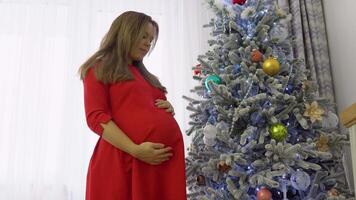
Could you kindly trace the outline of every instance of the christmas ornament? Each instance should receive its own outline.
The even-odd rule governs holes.
[[[197,185],[201,186],[205,186],[206,184],[205,177],[202,175],[198,175],[197,178]]]
[[[277,59],[273,57],[271,57],[267,59],[263,62],[263,67],[262,67],[264,72],[269,75],[272,76],[273,76],[279,73],[280,69],[280,65]]]
[[[257,200],[271,200],[272,194],[267,188],[262,187],[257,193]]]
[[[322,127],[325,128],[336,128],[339,123],[339,119],[337,115],[334,113],[330,111],[329,110],[327,114],[322,121]]]
[[[205,86],[210,93],[211,89],[208,84],[210,82],[212,82],[216,84],[220,84],[221,82],[221,81],[220,77],[214,74],[210,75],[209,74],[207,78],[206,76],[205,82]]]
[[[323,134],[321,135],[320,136],[317,142],[316,141],[316,146],[318,150],[319,151],[323,152],[327,152],[329,149],[328,142],[329,140],[327,136]]]
[[[221,120],[218,124],[217,122],[216,128],[221,132],[228,131],[230,126],[226,122],[222,121]]]
[[[327,192],[329,197],[335,197],[339,196],[339,193],[336,188],[332,188]]]
[[[235,4],[244,5],[246,1],[247,0],[232,0],[232,3]]]
[[[226,163],[226,162],[222,160],[223,161],[220,161],[217,165],[218,170],[221,172],[226,173],[230,170],[231,170],[231,166],[227,164]]]
[[[193,71],[193,72],[195,76],[199,76],[203,73],[202,72],[201,64],[197,64],[199,65],[196,65]]]
[[[291,175],[290,182],[291,180],[291,184],[295,189],[303,191],[306,191],[309,186],[311,181],[310,182],[310,177],[308,173],[307,173],[303,171],[299,170],[297,171]]]
[[[273,124],[269,129],[269,132],[271,136],[271,138],[276,140],[277,141],[282,141],[287,137],[287,133],[288,133],[287,129],[284,125],[280,123],[275,123],[277,124]]]
[[[321,108],[319,106],[317,102],[315,101],[314,101],[310,104],[306,103],[305,105],[306,109],[303,115],[306,117],[309,117],[312,123],[313,123],[317,120],[322,121],[322,115],[323,115],[325,111]]]
[[[259,50],[255,49],[253,49],[251,53],[251,61],[254,62],[261,62],[263,59],[263,55]]]
[[[205,144],[205,145],[210,146],[214,146],[216,143],[216,135],[218,131],[218,129],[214,126],[209,124],[204,127],[204,136],[203,140]]]

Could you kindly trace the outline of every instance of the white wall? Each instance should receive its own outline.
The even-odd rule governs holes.
[[[356,14],[354,11],[356,4],[356,0],[344,0],[340,1],[328,0],[324,0],[323,3],[328,37],[329,47],[335,91],[337,107],[339,113],[346,109],[347,107],[356,102],[356,58]],[[354,182],[352,178],[352,174],[351,151],[349,147],[345,147],[345,165],[349,167],[346,168],[346,176],[349,182],[352,191],[354,188]]]
[[[185,149],[187,150],[191,142],[191,136],[187,136],[184,132],[190,128],[189,121],[191,120],[189,116],[191,112],[186,110],[188,102],[182,98],[183,95],[194,98],[196,97],[196,93],[192,93],[189,91],[199,84],[199,82],[193,79],[193,72],[190,68],[200,63],[197,60],[198,55],[204,54],[209,49],[208,40],[210,37],[211,28],[203,28],[203,25],[208,24],[214,15],[208,8],[208,6],[204,0],[193,1],[185,0],[182,7],[183,16],[195,16],[193,17],[185,17],[183,22],[184,24],[184,30],[182,30],[182,38],[187,41],[183,47],[183,53],[182,69],[175,69],[171,76],[178,81],[175,88],[170,88],[179,96],[171,96],[168,92],[168,96],[172,101],[173,105],[175,105],[176,117],[178,121],[184,137]],[[176,76],[180,74],[179,78]]]
[[[356,26],[356,15],[355,11],[356,5],[356,0],[344,0],[340,1],[328,0],[323,0],[328,37],[331,60],[334,83],[336,95],[336,100],[339,113],[352,104],[356,102]]]

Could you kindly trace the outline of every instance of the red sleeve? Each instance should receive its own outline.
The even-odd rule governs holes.
[[[154,91],[155,99],[158,99],[167,100],[167,98],[164,92],[161,90],[157,88],[155,88]]]
[[[88,127],[94,132],[101,136],[103,131],[101,123],[105,124],[112,119],[110,114],[109,101],[109,93],[108,86],[97,80],[95,76],[93,67],[89,69],[83,82],[84,86],[84,102],[86,119]]]

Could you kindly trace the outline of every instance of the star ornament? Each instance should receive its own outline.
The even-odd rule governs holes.
[[[325,112],[322,108],[321,109],[316,101],[314,101],[310,104],[306,103],[305,105],[306,109],[303,115],[306,117],[309,117],[312,123],[313,123],[318,120],[321,121],[322,121],[322,116]]]

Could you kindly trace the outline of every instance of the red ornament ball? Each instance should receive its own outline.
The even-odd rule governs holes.
[[[196,65],[193,71],[194,75],[197,76],[201,75],[202,73],[202,71],[201,64],[197,64],[199,65]]]
[[[260,189],[257,194],[257,200],[271,200],[272,195],[270,191],[266,188],[264,188],[264,187]]]
[[[232,0],[232,3],[235,4],[244,5],[246,1],[247,0]]]
[[[263,59],[263,55],[259,50],[255,49],[253,49],[251,53],[251,61],[254,62],[261,62]]]

